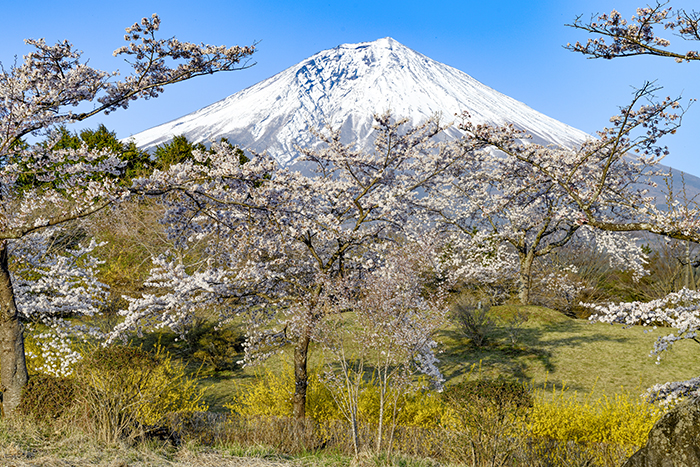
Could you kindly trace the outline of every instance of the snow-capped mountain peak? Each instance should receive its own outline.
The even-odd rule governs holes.
[[[266,151],[283,164],[289,164],[298,156],[294,145],[307,146],[315,141],[309,130],[327,124],[342,128],[342,136],[363,146],[371,141],[373,114],[390,110],[395,117],[407,117],[417,124],[438,112],[450,120],[454,114],[467,111],[476,123],[512,124],[534,136],[534,141],[567,146],[580,144],[589,136],[583,132],[548,117],[511,98],[484,85],[463,72],[429,58],[408,48],[389,36],[375,41],[341,45],[318,53],[278,74],[200,110],[132,136],[138,146],[147,149],[166,142],[176,135],[184,134],[193,142],[207,143],[226,137],[231,142],[258,152]],[[452,128],[453,136],[458,136],[458,130]]]

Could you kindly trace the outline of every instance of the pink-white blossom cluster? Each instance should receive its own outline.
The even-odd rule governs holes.
[[[584,225],[577,233],[578,237],[588,245],[599,253],[607,255],[611,269],[623,270],[632,272],[633,278],[635,281],[648,274],[648,272],[645,267],[648,263],[648,257],[641,247],[640,242],[632,234],[594,229]]]
[[[699,41],[700,35],[698,26],[700,18],[699,12],[673,9],[665,6],[668,2],[657,2],[656,5],[637,9],[630,21],[625,20],[618,11],[613,10],[608,14],[601,14],[586,23],[579,16],[571,26],[599,37],[589,38],[585,44],[578,42],[566,45],[568,49],[596,58],[610,59],[618,57],[641,55],[653,55],[674,58],[677,63],[700,59],[700,52],[693,50],[678,52],[667,50],[670,45],[670,41],[654,34],[654,27],[660,27],[672,31],[678,36],[686,40]]]
[[[692,396],[700,396],[700,376],[686,381],[673,382],[669,382],[661,384],[657,384],[647,389],[643,396],[650,401],[658,401],[661,405],[668,406],[673,406],[685,397]]]
[[[9,243],[9,250],[13,258],[12,279],[17,308],[33,339],[39,347],[43,364],[36,370],[59,376],[70,374],[73,364],[81,358],[75,348],[73,340],[89,338],[98,339],[103,337],[102,332],[95,327],[83,324],[76,318],[96,316],[108,295],[108,287],[97,279],[97,268],[101,263],[93,254],[100,245],[93,240],[75,242],[70,232],[60,228],[50,228],[34,232]]]
[[[617,304],[601,305],[585,304],[596,313],[590,319],[610,323],[621,323],[629,326],[634,325],[651,326],[655,328],[659,325],[674,328],[675,332],[658,338],[652,351],[652,355],[657,355],[657,363],[661,358],[661,354],[676,342],[685,339],[696,339],[698,330],[700,326],[700,292],[684,288],[679,291],[670,294],[663,298],[646,302],[624,302]]]
[[[460,232],[452,232],[443,239],[444,246],[441,258],[441,267],[453,283],[474,284],[493,284],[513,280],[518,276],[519,264],[517,255],[500,236],[486,230],[482,230],[466,236]]]
[[[573,305],[579,302],[579,297],[589,286],[577,276],[577,268],[571,265],[556,271],[552,272],[538,279],[537,289],[545,290],[563,304],[563,311],[570,312]],[[546,303],[545,304],[553,308],[558,308]]]

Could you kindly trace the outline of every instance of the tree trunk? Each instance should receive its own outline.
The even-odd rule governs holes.
[[[21,399],[21,393],[28,380],[24,349],[23,326],[19,320],[8,265],[8,248],[7,240],[0,243],[0,380],[2,395],[2,411],[4,416],[11,415],[19,404]]]
[[[690,241],[686,241],[685,260],[685,268],[684,287],[690,290],[695,290],[695,282],[694,278],[693,267],[691,257]]]
[[[519,298],[521,305],[530,305],[530,295],[532,280],[532,267],[534,259],[534,253],[532,249],[528,253],[520,255],[520,267],[518,291]]]
[[[305,407],[308,382],[307,366],[310,338],[306,332],[298,340],[294,350],[295,392],[292,399],[293,407],[293,416],[297,419],[301,419],[305,418]]]

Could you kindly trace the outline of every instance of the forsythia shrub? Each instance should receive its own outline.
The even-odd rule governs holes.
[[[149,374],[150,378],[143,385],[141,390],[146,396],[143,404],[138,413],[139,421],[146,425],[153,425],[159,423],[168,414],[174,413],[187,414],[208,411],[208,405],[202,401],[204,390],[197,387],[198,379],[187,375],[184,365],[172,361],[171,356],[158,347],[153,357],[158,361],[157,368]]]
[[[564,441],[573,441],[581,443],[610,443],[628,447],[630,454],[635,448],[645,444],[650,430],[663,413],[661,409],[626,391],[611,397],[605,397],[592,401],[588,398],[580,402],[575,393],[563,388],[558,391],[553,387],[551,394],[543,390],[536,392],[535,402],[529,414],[527,426],[533,436]]]
[[[291,404],[292,394],[289,390],[289,381],[286,372],[280,375],[267,371],[263,374],[256,371],[253,383],[239,385],[236,395],[231,403],[223,405],[234,414],[245,416],[291,416],[292,411]]]
[[[291,367],[286,366],[279,375],[268,370],[263,373],[258,373],[252,383],[242,385],[232,403],[225,405],[234,414],[245,417],[264,416],[277,416],[292,417],[292,408],[291,401],[294,390],[294,379]],[[417,391],[412,393],[402,394],[399,398],[397,416],[397,425],[429,428],[454,424],[452,412],[433,391]],[[306,404],[306,414],[315,421],[321,423],[333,420],[345,420],[330,391],[322,382],[318,373],[310,370]],[[370,424],[377,424],[379,419],[379,387],[370,379],[364,385],[359,402],[360,420]],[[385,423],[391,424],[393,408],[386,408]]]
[[[556,458],[561,453],[551,452],[557,446],[566,451],[569,442],[574,442],[596,459],[621,449],[628,455],[645,443],[649,431],[663,413],[661,409],[628,392],[594,400],[590,397],[581,401],[574,392],[568,390],[534,391],[520,383],[501,380],[485,380],[481,378],[446,387],[442,394],[431,391],[416,391],[402,394],[398,397],[396,425],[421,429],[448,429],[444,436],[455,436],[463,450],[463,435],[485,448],[484,455],[493,455],[496,451],[505,456],[512,450],[516,439],[531,439],[533,450],[540,446],[545,450],[540,454]],[[294,380],[291,367],[287,366],[279,374],[268,371],[258,374],[254,381],[241,386],[235,400],[227,406],[233,414],[244,417],[291,417]],[[345,419],[336,404],[330,391],[324,386],[317,372],[310,371],[306,411],[308,417],[319,423]],[[370,378],[362,385],[359,403],[359,419],[363,424],[377,425],[379,415],[379,386]],[[385,426],[392,426],[393,408],[390,404],[385,411]],[[390,393],[387,398],[391,402],[394,397]]]
[[[391,425],[393,421],[394,401],[396,401],[396,425],[400,426],[425,428],[446,427],[453,427],[456,422],[454,410],[443,402],[438,392],[424,389],[401,391],[397,394],[396,390],[390,387],[386,396],[384,420],[385,425]],[[364,383],[359,401],[360,420],[373,425],[379,424],[380,406],[380,388],[378,382],[373,378]],[[424,377],[418,381],[417,387],[424,388],[427,384]]]
[[[403,398],[404,405],[400,409],[398,420],[398,424],[404,426],[411,426],[423,428],[431,428],[438,427],[449,428],[457,425],[457,416],[453,408],[443,402],[439,394],[434,391],[421,390],[410,394],[406,394]]]
[[[75,376],[83,401],[86,405],[87,417],[97,431],[99,436],[108,441],[133,433],[134,429],[165,423],[165,417],[169,414],[175,413],[187,415],[196,412],[206,411],[208,407],[201,400],[204,391],[197,388],[197,378],[188,376],[183,365],[176,363],[160,346],[152,354],[138,347],[112,346],[105,348],[97,348],[86,354],[81,362],[76,366]]]
[[[292,417],[292,398],[294,391],[294,376],[291,366],[285,366],[279,375],[268,370],[256,373],[253,383],[239,385],[237,394],[232,402],[224,405],[235,414],[246,417],[265,416],[275,416]],[[330,393],[320,381],[318,373],[310,370],[308,379],[309,383],[307,391],[306,410],[307,416],[319,422],[343,418]]]
[[[490,441],[505,435],[511,438],[518,438],[522,432],[523,421],[532,405],[532,397],[530,389],[522,383],[500,379],[495,380],[480,378],[476,379],[468,379],[462,382],[445,387],[441,397],[449,411],[445,419],[450,422],[447,426],[456,432],[468,433],[471,438],[480,437],[479,443],[483,449],[492,450],[496,448],[489,445]]]

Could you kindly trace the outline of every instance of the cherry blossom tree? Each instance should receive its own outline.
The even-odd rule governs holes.
[[[567,244],[576,236],[584,237],[598,250],[610,254],[612,266],[632,270],[638,278],[645,273],[643,267],[645,260],[634,238],[614,232],[605,232],[589,226],[580,205],[584,204],[582,187],[595,202],[585,210],[595,209],[595,215],[605,214],[605,221],[636,219],[635,207],[645,200],[645,193],[634,185],[645,182],[655,160],[634,161],[623,157],[626,152],[646,142],[625,140],[636,124],[629,122],[607,131],[612,137],[601,133],[601,139],[589,141],[578,148],[547,147],[529,142],[528,136],[510,126],[472,125],[466,113],[460,127],[466,134],[461,143],[465,160],[461,166],[465,170],[445,184],[434,186],[434,191],[423,202],[426,208],[444,228],[468,238],[470,245],[491,244],[492,253],[482,252],[481,257],[502,258],[496,262],[500,275],[513,269],[517,271],[518,293],[521,303],[530,304],[534,262]],[[517,257],[516,265],[505,267],[506,253],[498,251],[504,241]],[[594,171],[605,178],[597,185]],[[595,167],[601,160],[609,164],[606,168]]]
[[[432,386],[441,389],[444,379],[438,367],[434,349],[438,346],[433,337],[434,332],[445,324],[447,308],[443,284],[430,290],[423,276],[427,274],[434,275],[440,264],[430,260],[439,257],[434,239],[424,239],[399,246],[394,245],[387,254],[384,264],[367,274],[358,294],[358,285],[349,286],[343,277],[326,287],[326,306],[331,316],[316,327],[313,339],[336,359],[327,362],[322,380],[329,389],[342,413],[350,423],[355,453],[360,451],[358,430],[359,402],[368,379],[372,378],[378,390],[379,413],[377,426],[376,449],[378,453],[387,443],[390,451],[400,405],[400,397],[419,385],[414,376],[417,372],[428,377]],[[355,312],[351,320],[345,319],[345,311]],[[389,425],[389,442],[382,435]]]
[[[587,39],[586,45],[578,42],[574,45],[568,44],[567,48],[593,58],[604,58],[609,59],[639,55],[649,55],[672,58],[679,63],[700,60],[700,54],[696,49],[685,52],[669,51],[670,41],[655,34],[654,28],[662,27],[686,41],[700,41],[698,25],[700,13],[681,9],[675,10],[657,1],[655,5],[637,9],[636,14],[627,22],[615,9],[609,14],[594,15],[589,22],[583,22],[579,16],[571,26],[599,37]],[[590,209],[585,209],[587,219],[590,223],[607,230],[645,230],[688,242],[700,243],[700,221],[697,201],[686,196],[684,183],[682,200],[673,194],[673,181],[667,187],[667,209],[661,212],[650,203],[644,204],[642,221],[623,224],[604,220],[593,215]],[[672,113],[679,108],[678,102],[668,98],[662,102],[643,107],[636,113],[631,110],[640,97],[647,97],[653,90],[647,83],[637,94],[626,115],[623,108],[622,116],[641,123],[644,128],[649,127],[648,139],[653,145],[660,136],[674,132],[680,124],[680,115]],[[612,39],[612,44],[605,43],[606,38]],[[648,144],[644,151],[648,156],[649,150]],[[599,183],[606,183],[603,175]]]
[[[579,16],[571,26],[597,36],[584,43],[568,44],[567,48],[593,58],[604,58],[609,59],[639,55],[649,55],[672,58],[679,63],[700,60],[700,54],[697,50],[679,51],[669,51],[670,41],[657,35],[654,29],[661,27],[688,41],[700,41],[699,27],[700,13],[695,11],[675,10],[658,1],[654,6],[639,8],[630,21],[624,20],[618,11],[591,17],[590,22],[583,22]],[[700,295],[695,291],[684,288],[659,299],[650,301],[602,305],[589,305],[596,313],[591,319],[612,323],[623,323],[627,325],[662,326],[674,328],[675,332],[658,338],[651,353],[660,360],[661,354],[679,340],[688,339],[697,340],[697,332],[700,327],[699,314]],[[609,230],[646,230],[685,242],[686,250],[685,264],[690,267],[690,242],[700,243],[700,210],[696,201],[685,196],[680,199],[674,195],[672,182],[667,185],[667,209],[661,211],[651,202],[639,204],[639,218],[628,222],[621,222],[598,215],[584,203],[579,203],[587,221],[592,225]],[[653,142],[661,136],[673,132],[680,122],[679,117],[667,112],[679,105],[672,100],[668,99],[663,102],[644,107],[635,112],[631,110],[620,116],[642,121],[648,130],[649,141]],[[658,384],[648,390],[649,399],[671,404],[681,397],[697,394],[700,387],[700,378],[694,378],[688,381]],[[686,273],[686,284],[690,283],[690,272]],[[605,176],[599,176],[600,183],[605,183]],[[610,165],[614,164],[614,160],[610,158]]]
[[[479,236],[485,236],[493,248],[492,252],[481,252],[482,256],[508,257],[503,253],[497,253],[503,242],[508,244],[517,257],[517,264],[506,268],[502,261],[492,264],[498,268],[494,273],[502,275],[513,269],[517,269],[518,296],[522,304],[530,304],[534,262],[568,243],[583,225],[575,219],[576,207],[559,185],[532,166],[515,158],[505,157],[495,151],[470,151],[469,173],[455,178],[441,193],[433,193],[430,201],[439,203],[444,208],[434,211],[439,213],[442,222],[476,243]],[[639,271],[639,261],[624,261],[623,266],[635,265]],[[592,245],[602,246],[600,242],[592,241]],[[594,241],[597,235],[587,235]],[[476,258],[476,265],[484,260]]]
[[[622,252],[630,252],[635,248],[630,237],[600,233],[609,232],[649,231],[682,240],[700,241],[700,218],[696,203],[681,203],[673,199],[672,186],[666,192],[667,206],[662,210],[644,188],[653,186],[652,176],[662,176],[656,165],[668,151],[657,142],[665,135],[674,133],[680,124],[683,112],[677,99],[654,100],[654,93],[660,90],[647,82],[635,94],[630,104],[621,108],[620,114],[612,118],[610,127],[598,132],[597,137],[576,148],[546,147],[528,142],[526,135],[511,126],[473,125],[466,114],[460,128],[467,133],[462,143],[470,149],[478,176],[464,177],[449,187],[455,206],[466,206],[465,211],[438,212],[450,224],[470,236],[476,231],[490,232],[496,245],[499,238],[510,243],[519,256],[519,295],[523,304],[528,302],[532,263],[536,257],[545,255],[569,241],[585,225],[592,228],[585,233],[589,239],[600,238],[599,246],[611,253],[614,262],[624,264]],[[610,58],[646,54],[672,57],[681,62],[700,59],[697,51],[668,52],[669,41],[654,35],[653,27],[658,26],[674,31],[685,40],[698,41],[698,13],[665,8],[665,4],[657,3],[655,7],[640,8],[632,21],[627,22],[616,11],[585,23],[579,17],[571,26],[599,36],[584,44],[578,43],[567,48],[595,58]],[[643,257],[636,252],[629,266],[638,274],[642,272]]]
[[[579,52],[591,58],[603,58],[608,59],[640,55],[649,55],[672,58],[679,63],[700,60],[699,50],[675,51],[667,49],[671,44],[669,40],[655,34],[654,28],[662,28],[687,41],[700,41],[699,12],[680,9],[676,10],[665,6],[669,3],[656,1],[656,5],[639,8],[629,21],[624,19],[618,11],[614,10],[610,14],[593,15],[587,23],[580,16],[569,26],[583,30],[598,37],[588,39],[585,44],[577,42],[573,45],[567,44],[569,50]]]
[[[459,126],[465,133],[466,144],[497,150],[501,156],[529,167],[560,190],[561,196],[565,196],[570,218],[577,224],[612,232],[647,231],[682,240],[700,241],[700,211],[695,204],[684,204],[672,199],[672,193],[666,192],[668,204],[662,209],[657,206],[658,200],[649,194],[649,188],[656,187],[653,177],[666,175],[658,169],[658,163],[667,153],[667,149],[657,144],[661,137],[674,133],[679,126],[683,111],[677,100],[668,98],[656,103],[652,95],[659,89],[648,83],[635,92],[631,104],[621,107],[620,114],[610,118],[611,125],[597,133],[597,138],[589,140],[577,148],[565,148],[547,147],[527,142],[526,135],[511,126],[474,125],[466,119]]]
[[[165,86],[202,75],[246,68],[244,60],[254,52],[254,47],[231,47],[202,45],[155,37],[161,23],[158,16],[154,15],[126,29],[127,45],[115,51],[115,56],[125,57],[133,72],[119,79],[117,74],[94,69],[81,60],[81,55],[67,40],[50,46],[43,40],[26,40],[35,49],[26,55],[21,63],[0,68],[0,378],[4,414],[11,414],[20,401],[21,391],[27,380],[22,324],[12,277],[12,252],[20,250],[13,244],[21,240],[31,241],[42,230],[85,218],[108,207],[126,196],[126,190],[113,181],[125,164],[109,149],[88,149],[87,144],[77,148],[54,149],[60,137],[59,126],[128,107],[130,101],[157,97]],[[41,143],[30,144],[23,140],[29,138],[45,138]],[[37,183],[23,183],[28,177]]]
[[[295,392],[293,398],[294,416],[305,416],[308,352],[315,330],[326,317],[324,284],[339,278],[360,285],[364,276],[381,264],[386,246],[403,239],[420,218],[412,215],[419,192],[452,169],[459,147],[435,141],[442,127],[436,118],[414,127],[387,114],[376,116],[374,151],[366,151],[341,143],[339,130],[326,129],[316,134],[326,146],[319,150],[300,149],[303,161],[313,173],[313,177],[278,167],[272,158],[259,154],[247,162],[229,145],[213,144],[213,152],[193,151],[194,160],[172,165],[167,172],[157,171],[138,188],[151,195],[164,196],[170,207],[164,220],[182,250],[157,259],[149,284],[155,293],[132,299],[122,324],[115,329],[114,338],[127,331],[165,325],[179,332],[199,308],[218,308],[222,320],[244,315],[247,331],[244,364],[259,362],[289,343],[294,348]],[[190,252],[202,247],[206,258],[198,259]]]

